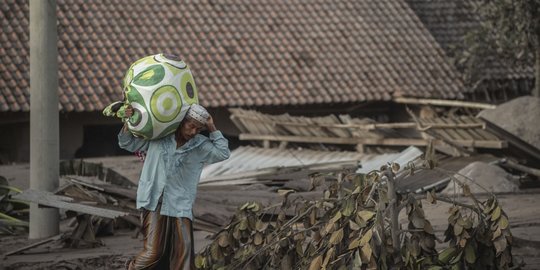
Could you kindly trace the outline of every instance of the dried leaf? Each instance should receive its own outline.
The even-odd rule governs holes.
[[[254,242],[252,242],[256,245],[259,245],[263,243],[263,235],[259,232],[257,232],[254,237]]]
[[[259,203],[253,202],[255,203],[250,204],[247,208],[253,211],[254,212],[258,212],[260,209],[261,208]]]
[[[360,241],[360,246],[364,246],[365,245],[371,240],[372,236],[372,231],[370,228],[362,237]]]
[[[462,188],[463,192],[464,195],[467,196],[471,196],[472,194],[470,188],[470,186],[466,184],[463,184]]]
[[[223,247],[227,247],[229,244],[229,238],[227,234],[225,233],[221,233],[223,234],[220,234],[218,238],[218,242],[219,246]]]
[[[358,224],[351,220],[349,220],[349,227],[352,231],[356,231],[360,229],[361,228]]]
[[[281,189],[277,191],[280,196],[282,196],[286,197],[291,193],[295,192],[294,190],[288,189]]]
[[[502,235],[502,232],[500,227],[498,227],[493,233],[492,241],[496,239],[497,238]]]
[[[319,231],[315,231],[312,237],[314,238],[312,239],[316,242],[319,242],[322,238],[321,233]]]
[[[425,219],[415,214],[413,214],[412,219],[411,221],[415,228],[422,229],[424,228],[425,223]]]
[[[419,240],[417,237],[416,239],[412,239],[409,248],[410,252],[413,257],[418,257],[420,253],[421,249],[420,245]]]
[[[396,173],[400,170],[400,166],[399,164],[394,162],[394,163],[391,164],[392,171],[395,173]]]
[[[331,194],[329,190],[325,190],[324,193],[324,199],[329,199]]]
[[[370,211],[364,210],[362,210],[357,213],[357,214],[363,221],[368,222],[375,214],[375,213]]]
[[[205,267],[206,265],[206,258],[201,256],[202,255],[197,255],[195,259],[195,264],[196,268],[200,269]]]
[[[351,215],[354,211],[355,209],[355,205],[356,201],[351,198],[345,202],[345,203],[344,207],[341,212],[343,216],[347,217]]]
[[[421,242],[420,244],[421,244],[422,249],[428,252],[432,251],[435,247],[435,242],[434,238],[430,237],[424,237]]]
[[[322,261],[323,259],[321,254],[314,259],[313,260],[310,264],[309,270],[317,270],[321,269]]]
[[[241,237],[241,233],[237,226],[233,233],[233,238],[237,240],[239,240]]]
[[[362,260],[359,252],[358,250],[354,252],[353,267],[359,269],[362,265]]]
[[[325,202],[327,201],[323,202],[323,206],[327,208],[333,208],[334,206],[334,204],[330,202]]]
[[[309,217],[310,221],[310,225],[313,226],[315,223],[316,225],[316,210],[312,210],[310,213]]]
[[[360,246],[360,243],[361,239],[357,238],[355,239],[349,243],[348,249],[351,250],[356,248]]]
[[[493,197],[491,198],[485,203],[487,207],[484,209],[484,213],[487,214],[491,212],[494,208],[496,206],[496,202],[494,198]]]
[[[501,213],[501,209],[498,205],[493,211],[491,215],[491,221],[494,221],[500,218]]]
[[[330,260],[333,256],[335,251],[335,248],[333,247],[329,249],[326,253],[326,254],[325,258],[322,264],[322,268],[326,269],[326,267],[330,261]]]
[[[500,229],[504,230],[504,229],[508,228],[509,224],[509,222],[507,218],[503,215],[500,217],[499,223],[498,221]]]
[[[246,230],[248,226],[248,222],[247,218],[244,218],[240,221],[239,226],[239,230]]]
[[[243,210],[247,208],[250,204],[251,203],[247,202],[239,208],[241,209],[239,210]]]
[[[448,247],[439,253],[438,257],[439,261],[443,263],[443,264],[447,264],[455,253],[456,249],[455,247]]]
[[[461,235],[461,234],[463,231],[463,226],[461,226],[457,221],[454,225],[454,235],[457,236]]]
[[[476,252],[472,244],[470,244],[465,247],[465,259],[467,263],[471,264],[475,263],[477,257],[476,256]]]
[[[493,242],[494,245],[496,250],[496,254],[497,256],[506,249],[507,245],[507,241],[505,237],[503,236],[501,236]]]
[[[451,261],[450,259],[450,264],[455,265],[456,263],[457,265],[459,261],[460,261],[463,254],[463,251],[459,252]],[[460,269],[459,267],[456,269]]]
[[[332,234],[329,241],[330,244],[335,245],[341,242],[343,238],[343,230],[341,227],[340,229],[332,233]]]
[[[281,211],[278,215],[277,219],[280,221],[284,221],[286,218],[285,212],[283,211]]]
[[[211,258],[214,260],[219,260],[223,259],[224,256],[222,251],[218,244],[214,244],[212,245],[211,246]]]
[[[332,223],[336,223],[342,216],[342,215],[340,211],[339,210],[329,222]]]
[[[366,179],[370,182],[375,182],[379,180],[380,179],[380,175],[379,175],[378,171],[373,171],[369,172],[366,176]]]
[[[322,233],[324,235],[325,235],[333,231],[334,229],[334,223],[330,222],[325,226],[325,227]]]
[[[311,184],[309,190],[309,191],[313,191],[316,187],[320,186],[324,183],[325,179],[324,175],[318,174],[311,177],[310,176]]]
[[[297,241],[296,244],[296,252],[298,255],[299,256],[303,256],[304,252],[303,253],[302,241]]]
[[[465,238],[461,238],[459,241],[459,245],[461,248],[465,247],[467,243],[467,239]]]
[[[268,226],[268,223],[266,223],[261,220],[257,220],[255,227],[257,231],[262,232],[266,230]]]
[[[436,203],[436,200],[433,193],[429,191],[426,194],[427,198],[426,199],[429,203],[434,204]]]
[[[451,215],[455,215],[459,210],[459,208],[455,206],[451,206],[449,209],[448,213]]]
[[[366,263],[369,263],[372,254],[372,250],[370,245],[364,245],[361,249],[361,256],[362,260]]]

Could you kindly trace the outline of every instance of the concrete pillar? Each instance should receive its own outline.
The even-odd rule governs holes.
[[[30,0],[30,100],[31,104],[30,117],[30,189],[49,191],[55,190],[59,184],[59,123],[58,94],[57,31],[56,0]],[[50,208],[38,208],[36,204],[31,204],[30,209],[29,239],[35,239],[49,237],[59,233],[59,214],[58,209]]]

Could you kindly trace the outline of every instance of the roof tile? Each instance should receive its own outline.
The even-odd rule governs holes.
[[[404,0],[338,0],[334,1],[274,0],[259,2],[240,0],[202,1],[181,3],[171,0],[144,2],[129,0],[106,2],[83,0],[72,1],[59,0],[57,4],[59,41],[59,80],[60,108],[65,111],[91,111],[100,110],[111,101],[121,99],[121,83],[125,71],[131,62],[143,56],[163,52],[181,55],[192,68],[199,88],[201,104],[212,107],[245,105],[258,106],[353,102],[376,100],[388,100],[396,96],[406,96],[430,98],[462,98],[463,87],[456,71],[446,60],[443,51]],[[0,111],[29,110],[29,93],[28,1],[12,1],[5,4],[0,11],[0,21],[6,26],[0,36]],[[159,14],[167,19],[159,19],[151,14]],[[132,16],[143,13],[147,16]]]

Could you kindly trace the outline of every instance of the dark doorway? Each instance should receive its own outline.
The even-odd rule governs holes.
[[[76,158],[109,156],[128,155],[131,153],[120,148],[118,145],[117,135],[122,126],[123,125],[90,125],[84,126],[83,139],[83,145],[76,151],[75,156]]]

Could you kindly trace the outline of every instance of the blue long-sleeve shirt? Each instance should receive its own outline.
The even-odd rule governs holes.
[[[146,151],[147,153],[141,174],[137,191],[137,209],[144,208],[151,211],[155,211],[160,197],[162,197],[161,215],[176,217],[186,217],[193,220],[192,209],[196,194],[197,187],[204,164],[210,164],[225,160],[229,157],[228,141],[223,136],[220,131],[213,131],[208,137],[198,134],[180,147],[176,149],[176,142],[173,134],[157,140],[146,140],[133,136],[129,131],[120,131],[118,138],[120,147],[131,152],[140,151]]]

